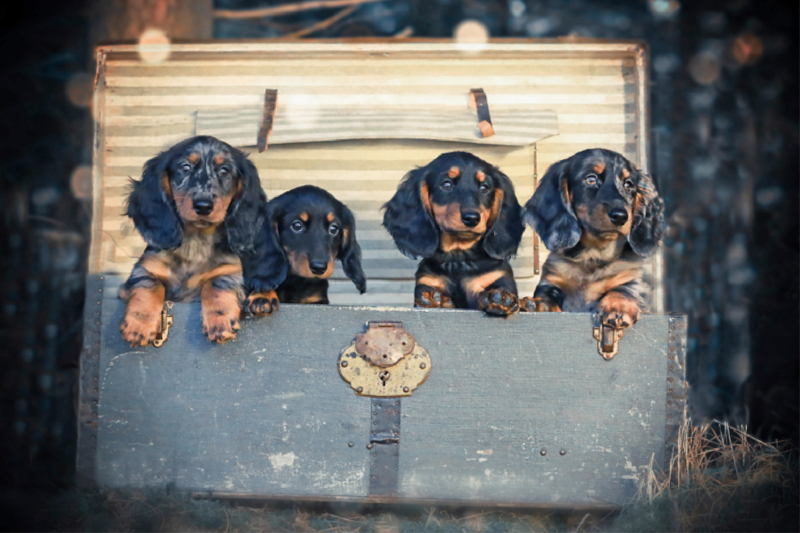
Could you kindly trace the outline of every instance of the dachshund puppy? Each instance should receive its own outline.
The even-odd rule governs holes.
[[[541,279],[532,299],[524,298],[519,305],[526,311],[555,311],[594,312],[602,324],[615,328],[626,328],[635,323],[646,306],[646,293],[649,288],[642,280],[642,258],[655,253],[666,227],[663,212],[664,206],[650,177],[637,169],[623,155],[604,149],[593,149],[580,152],[551,166],[526,206],[524,216],[527,223],[531,224],[551,253],[543,266]]]
[[[413,259],[422,258],[416,274],[415,306],[478,309],[492,315],[507,316],[518,310],[517,290],[508,258],[517,251],[524,229],[521,211],[510,179],[497,168],[469,153],[453,152],[440,155],[426,166],[412,171],[405,176],[392,199],[386,204],[383,222],[401,253]]]
[[[333,274],[335,259],[339,259],[347,276],[362,294],[366,291],[366,279],[361,267],[361,250],[355,235],[355,220],[351,211],[328,192],[315,186],[301,186],[276,197],[267,204],[266,217],[256,242],[255,253],[242,256],[245,283],[249,295],[245,310],[256,316],[268,315],[277,310],[280,302],[328,304],[328,278]]]
[[[203,332],[210,341],[224,342],[233,338],[239,327],[240,306],[244,296],[241,264],[238,255],[253,249],[257,229],[263,222],[267,202],[255,166],[238,150],[212,137],[202,136],[185,140],[146,162],[141,181],[133,181],[127,204],[127,214],[148,245],[118,294],[128,303],[120,328],[124,340],[134,346],[144,346],[153,341],[159,329],[161,313],[165,299],[186,303],[200,297],[202,304]]]

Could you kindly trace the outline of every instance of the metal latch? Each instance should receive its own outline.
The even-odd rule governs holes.
[[[368,331],[357,335],[355,343],[344,349],[338,360],[339,372],[344,381],[348,382],[359,396],[374,397],[398,397],[411,396],[413,391],[427,379],[432,369],[430,356],[404,328],[402,322],[368,322]]]
[[[624,337],[625,329],[618,329],[605,325],[593,328],[593,338],[598,341],[598,353],[606,360],[610,360],[618,353],[619,347],[619,341]]]
[[[153,345],[158,348],[162,346],[167,341],[169,329],[173,324],[173,315],[168,313],[170,312],[173,306],[173,301],[165,301],[161,313],[161,320],[159,329],[153,341]]]

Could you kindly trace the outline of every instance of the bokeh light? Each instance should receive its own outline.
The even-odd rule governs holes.
[[[87,73],[81,72],[73,75],[68,81],[65,87],[66,96],[72,105],[81,108],[91,108],[93,95],[94,77]]]
[[[83,200],[92,199],[92,186],[93,182],[92,175],[92,168],[87,165],[80,165],[71,173],[70,182],[71,190],[75,198]]]
[[[155,28],[149,28],[143,32],[139,39],[137,46],[137,50],[140,57],[143,62],[153,64],[161,63],[169,58],[171,50],[171,42],[165,31]]]
[[[713,54],[706,52],[701,52],[692,57],[688,65],[689,72],[693,80],[699,84],[704,85],[710,85],[716,81],[719,76],[721,71],[721,67],[719,59]]]
[[[750,34],[742,34],[735,39],[732,46],[732,53],[735,59],[741,64],[751,65],[757,62],[762,56],[764,49],[762,41],[754,35]]]
[[[651,11],[656,18],[663,19],[669,19],[675,17],[681,6],[677,0],[649,0],[648,4]]]
[[[488,43],[489,37],[489,32],[486,26],[480,21],[468,19],[463,21],[457,25],[454,31],[454,41],[460,45],[467,45],[468,48],[473,49],[475,45],[480,45]]]

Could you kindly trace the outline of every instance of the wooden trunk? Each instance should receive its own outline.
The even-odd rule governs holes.
[[[369,501],[426,501],[599,507],[620,505],[635,492],[635,478],[650,461],[663,465],[683,416],[686,321],[682,316],[648,315],[626,333],[617,356],[608,362],[599,356],[589,314],[534,314],[494,320],[474,311],[412,309],[415,262],[402,257],[380,225],[380,205],[391,197],[404,173],[446,151],[467,150],[501,167],[513,180],[521,203],[530,197],[541,174],[554,162],[588,147],[613,148],[647,170],[647,56],[641,43],[513,41],[461,46],[445,42],[379,42],[174,45],[166,62],[141,63],[133,46],[100,47],[95,108],[94,214],[81,375],[78,471],[83,478],[114,488],[169,484],[199,494]],[[143,162],[162,150],[227,116],[244,117],[214,134],[251,152],[269,197],[306,182],[326,188],[354,209],[370,291],[362,297],[338,271],[330,290],[332,307],[284,305],[274,317],[246,321],[236,341],[221,346],[206,342],[200,333],[199,304],[176,304],[168,342],[161,348],[127,348],[117,330],[123,307],[115,292],[145,245],[122,212],[127,176],[139,176]],[[338,376],[337,359],[369,321],[400,321],[432,358],[431,377],[408,397],[389,401],[361,397]],[[292,112],[325,117],[333,104],[353,114],[366,102],[390,114],[400,108],[412,115],[458,117],[466,110],[471,87],[485,90],[496,135],[459,142],[425,133],[416,138],[320,138],[319,130],[292,132]],[[502,144],[509,131],[502,120],[516,109],[558,119],[556,129],[546,126],[534,144]],[[513,264],[521,295],[533,293],[546,252],[530,229]],[[266,89],[278,89],[278,106],[267,151],[256,153],[258,117]],[[661,264],[659,255],[647,266],[655,282],[652,310],[662,312]],[[398,426],[397,442],[381,443],[371,431],[390,420]]]

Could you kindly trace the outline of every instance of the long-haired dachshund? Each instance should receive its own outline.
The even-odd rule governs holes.
[[[160,317],[165,299],[186,303],[200,296],[202,304],[203,333],[210,339],[221,343],[236,337],[244,293],[239,255],[253,249],[257,228],[263,223],[266,201],[255,166],[238,150],[212,137],[200,136],[183,141],[148,161],[144,167],[142,179],[133,182],[127,205],[127,214],[148,245],[120,290],[120,297],[128,302],[120,328],[124,340],[133,345],[146,345],[154,340],[160,325]]]
[[[383,222],[401,253],[413,259],[422,258],[416,274],[415,307],[450,307],[482,310],[491,315],[508,316],[518,309],[517,289],[508,259],[517,251],[524,229],[521,211],[510,179],[497,168],[469,153],[454,152],[441,155],[427,165],[412,171],[405,176],[392,199],[386,204]]]
[[[646,306],[646,294],[649,288],[642,280],[642,260],[656,251],[665,229],[664,206],[650,177],[637,169],[623,155],[604,149],[592,149],[580,152],[551,166],[525,208],[525,221],[531,224],[551,253],[543,266],[541,279],[532,299],[524,298],[519,305],[527,311],[550,311],[597,312],[600,323],[615,328],[625,328],[635,323]]]
[[[242,256],[245,283],[248,295],[246,310],[256,316],[268,315],[277,310],[280,302],[328,304],[328,279],[333,273],[336,258],[340,260],[345,274],[362,294],[366,291],[366,279],[361,266],[361,250],[356,238],[355,220],[351,211],[328,192],[318,187],[306,185],[293,189],[273,199],[267,204],[266,217],[256,242],[255,253]]]

